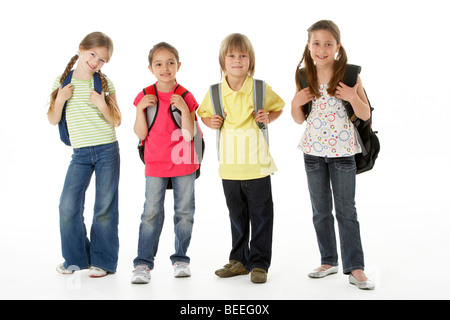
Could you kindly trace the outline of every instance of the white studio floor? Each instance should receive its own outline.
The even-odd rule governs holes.
[[[351,285],[342,273],[318,280],[308,278],[307,273],[320,262],[312,224],[310,208],[303,168],[288,176],[300,181],[285,185],[288,173],[281,171],[272,177],[275,208],[273,257],[267,284],[252,284],[248,275],[220,280],[213,272],[226,263],[230,247],[229,223],[220,182],[216,174],[204,174],[197,182],[197,205],[193,237],[190,248],[192,278],[174,279],[169,258],[173,251],[172,192],[168,191],[166,198],[166,218],[150,285],[131,285],[130,280],[133,260],[136,253],[138,228],[143,198],[143,178],[135,178],[136,186],[127,190],[121,187],[120,253],[118,273],[100,279],[91,279],[85,270],[69,276],[62,276],[55,271],[56,265],[61,262],[57,208],[61,175],[49,178],[55,185],[47,182],[45,191],[39,190],[35,182],[28,186],[24,178],[10,184],[12,190],[25,190],[12,193],[2,188],[2,213],[0,227],[0,251],[2,255],[0,262],[0,299],[73,299],[224,300],[293,300],[342,299],[346,300],[407,299],[450,299],[450,280],[447,274],[439,275],[434,271],[449,263],[447,232],[449,218],[439,200],[443,193],[415,188],[413,183],[400,185],[395,181],[401,181],[406,177],[399,173],[396,179],[381,186],[372,186],[373,179],[380,179],[383,170],[389,171],[386,160],[380,159],[374,171],[358,177],[358,190],[373,188],[374,200],[368,192],[358,191],[357,202],[366,262],[366,273],[377,283],[375,291],[362,291]],[[93,188],[89,187],[87,199],[85,217],[88,229],[92,214]],[[141,171],[142,167],[137,170],[122,169],[122,186],[130,186],[133,179],[127,172]],[[417,175],[417,181],[424,181],[425,175]],[[282,168],[284,162],[282,158],[277,165]],[[127,157],[123,156],[122,161],[126,163]]]

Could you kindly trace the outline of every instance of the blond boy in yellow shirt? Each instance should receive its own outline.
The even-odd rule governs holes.
[[[214,113],[209,91],[198,110],[198,114],[206,126],[220,131],[219,156],[219,174],[222,179],[225,197],[230,214],[232,237],[232,248],[229,258],[229,263],[215,273],[220,277],[228,277],[251,273],[251,281],[255,283],[266,283],[267,275],[271,260],[273,220],[273,208],[270,175],[278,170],[270,154],[267,142],[264,138],[256,122],[267,125],[279,117],[285,104],[283,100],[265,83],[265,89],[264,110],[260,110],[254,115],[253,76],[255,69],[255,56],[253,46],[245,35],[236,33],[230,35],[223,40],[220,48],[219,61],[224,78],[220,85],[225,119]]]

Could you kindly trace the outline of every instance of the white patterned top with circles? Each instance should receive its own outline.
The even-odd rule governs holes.
[[[306,129],[299,143],[298,148],[307,154],[323,157],[342,157],[349,156],[362,152],[357,139],[353,123],[348,119],[345,107],[342,100],[328,95],[326,84],[320,84],[319,89],[321,97],[318,99],[314,99],[311,111],[306,121]]]

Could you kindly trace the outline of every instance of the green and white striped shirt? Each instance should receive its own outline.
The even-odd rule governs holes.
[[[89,101],[91,90],[95,88],[93,78],[89,80],[80,80],[72,77],[71,83],[74,87],[73,95],[67,102],[66,113],[66,117],[71,144],[73,148],[80,148],[89,146],[93,146],[111,143],[117,140],[115,129],[112,125],[107,122],[100,110]],[[106,77],[109,88],[109,94],[115,93],[115,89],[111,80]],[[57,89],[61,85],[60,82],[61,75],[54,81],[53,90]]]

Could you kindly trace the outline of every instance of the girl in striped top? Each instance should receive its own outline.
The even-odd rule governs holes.
[[[118,191],[120,160],[119,149],[115,129],[121,123],[121,116],[117,103],[115,89],[113,83],[101,73],[101,69],[111,58],[113,51],[113,42],[109,37],[99,31],[87,35],[79,45],[79,52],[71,59],[62,75],[58,76],[53,87],[48,114],[49,123],[56,125],[61,121],[63,106],[67,101],[66,116],[70,140],[73,150],[72,160],[69,166],[60,200],[60,224],[62,255],[65,261],[57,267],[57,271],[64,274],[69,274],[75,271],[90,268],[89,275],[93,277],[100,277],[116,271],[119,245],[118,236]],[[85,194],[94,171],[96,178],[96,193],[93,219],[90,239],[88,239],[83,215]],[[94,89],[93,73],[98,73],[102,83],[102,93],[98,94]],[[62,88],[61,84],[72,69],[77,62],[70,84]]]

